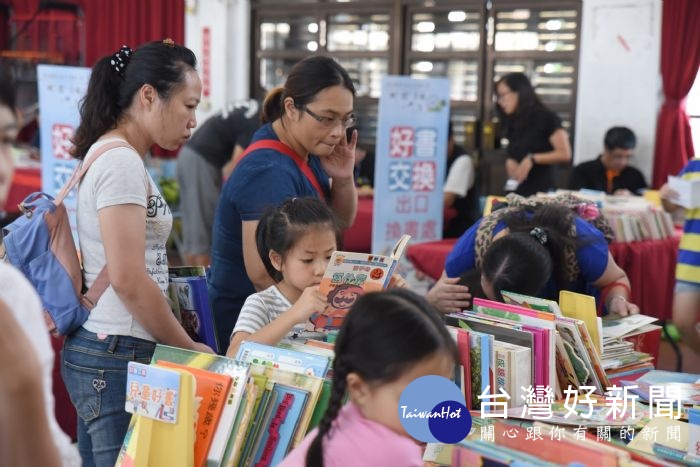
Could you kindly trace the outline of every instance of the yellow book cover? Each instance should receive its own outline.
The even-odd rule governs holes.
[[[169,467],[173,466],[194,467],[195,413],[195,381],[193,375],[186,371],[178,369],[171,369],[180,373],[180,387],[177,399],[177,423],[171,423],[155,420],[143,415],[133,415],[117,460],[114,467]]]
[[[114,467],[148,467],[150,446],[151,430],[152,424],[143,422],[148,418],[142,416],[132,415],[125,439]]]
[[[194,467],[195,422],[196,418],[195,395],[195,380],[193,375],[184,369],[172,368],[172,370],[180,372],[182,376],[178,401],[178,414],[177,423],[173,424],[165,423],[151,419],[145,418],[143,422],[152,424],[151,433],[151,443],[148,467],[168,467],[172,466],[187,467]]]
[[[576,319],[583,321],[595,345],[599,355],[602,355],[602,342],[599,330],[597,312],[595,298],[588,295],[562,290],[559,296],[559,308],[564,316]]]

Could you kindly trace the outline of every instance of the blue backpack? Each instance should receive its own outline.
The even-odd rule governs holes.
[[[64,199],[80,181],[94,161],[107,151],[119,147],[126,147],[125,142],[113,142],[105,144],[96,151],[89,161],[80,163],[55,199],[46,193],[36,192],[29,195],[19,206],[23,215],[2,229],[3,244],[0,248],[0,256],[20,270],[33,285],[41,298],[48,329],[54,334],[67,335],[79,328],[87,319],[90,312],[109,285],[109,280],[106,266],[101,270],[92,286],[84,292],[81,266],[73,238]]]

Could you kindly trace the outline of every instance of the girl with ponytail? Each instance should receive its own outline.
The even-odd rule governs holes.
[[[196,125],[195,112],[201,93],[201,83],[195,69],[195,56],[190,50],[167,40],[144,44],[134,51],[125,45],[115,53],[101,58],[93,68],[86,94],[80,106],[80,122],[73,139],[73,156],[92,165],[78,186],[77,227],[86,288],[106,278],[100,271],[106,271],[109,284],[82,326],[66,338],[62,354],[62,376],[78,415],[78,447],[85,466],[114,466],[128,426],[131,415],[124,411],[127,368],[129,360],[149,363],[157,343],[212,353],[210,348],[191,339],[175,318],[166,299],[168,284],[168,263],[165,245],[171,230],[172,216],[169,208],[144,166],[143,157],[154,143],[171,151],[184,143]]]
[[[261,292],[253,294],[246,299],[235,327],[231,335],[231,342],[227,352],[228,356],[235,357],[242,341],[247,340],[275,346],[284,338],[311,337],[306,328],[312,313],[322,311],[326,303],[326,296],[319,292],[319,285],[332,254],[339,247],[340,231],[331,209],[316,197],[290,199],[265,213],[258,224],[256,234],[258,252],[266,269],[276,283]],[[312,326],[308,331],[314,331]]]
[[[425,299],[405,289],[393,289],[389,291],[366,294],[357,300],[343,323],[336,340],[332,393],[327,410],[317,429],[310,432],[304,440],[280,465],[284,467],[313,467],[351,465],[374,466],[394,465],[408,467],[423,465],[421,447],[404,431],[399,418],[399,399],[406,386],[417,378],[431,374],[451,378],[457,358],[456,347],[438,313]],[[347,397],[348,403],[342,404]]]

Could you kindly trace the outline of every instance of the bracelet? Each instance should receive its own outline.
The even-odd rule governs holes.
[[[629,302],[628,301],[627,298],[622,295],[615,295],[611,297],[610,298],[607,302],[606,307],[609,308],[612,303],[614,299],[620,299],[625,303]]]
[[[537,163],[536,162],[534,158],[534,154],[532,153],[528,153],[526,157],[527,158],[531,160],[531,162],[533,165]]]
[[[607,307],[609,305],[609,301],[607,299],[610,290],[614,287],[618,286],[624,288],[626,292],[628,297],[631,296],[631,291],[630,287],[626,282],[617,281],[609,284],[604,287],[601,292],[601,307],[603,304]],[[626,299],[627,300],[624,296],[620,295],[616,295]]]

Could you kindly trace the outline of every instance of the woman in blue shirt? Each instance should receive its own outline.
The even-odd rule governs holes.
[[[353,176],[357,130],[348,141],[345,129],[355,126],[354,105],[355,88],[345,69],[330,57],[312,56],[299,62],[291,69],[284,86],[272,90],[265,99],[262,112],[263,125],[255,134],[247,151],[223,187],[213,226],[212,264],[208,276],[210,293],[220,346],[225,349],[243,303],[248,296],[273,284],[260,258],[256,247],[255,232],[259,219],[267,208],[278,205],[292,197],[316,196],[326,200],[344,227],[350,226],[356,214],[357,196]]]
[[[609,252],[607,241],[598,229],[571,211],[569,207],[553,204],[531,207],[523,206],[495,212],[477,222],[460,238],[447,258],[443,276],[429,293],[427,298],[444,312],[456,311],[469,306],[470,292],[466,286],[458,284],[457,278],[475,270],[483,295],[490,299],[502,301],[501,292],[503,290],[557,300],[559,291],[566,290],[596,295],[601,291],[600,301],[610,313],[616,313],[623,316],[640,312],[638,306],[629,302],[630,284],[626,274],[616,263]]]

